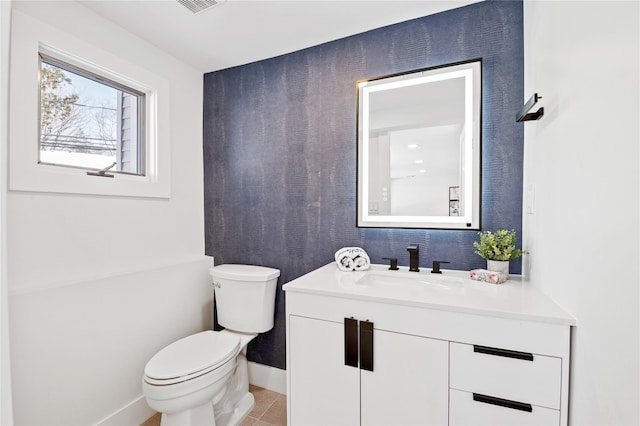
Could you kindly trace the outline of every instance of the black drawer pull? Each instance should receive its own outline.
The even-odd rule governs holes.
[[[479,402],[500,406],[517,410],[529,412],[532,412],[532,405],[530,404],[495,397],[474,393],[473,394],[473,400]]]
[[[524,360],[533,361],[534,357],[532,353],[529,353],[489,347],[484,346],[474,345],[474,352],[492,355]]]

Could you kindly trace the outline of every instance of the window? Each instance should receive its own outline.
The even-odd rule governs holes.
[[[44,164],[98,170],[144,175],[144,155],[145,149],[144,124],[145,94],[128,86],[115,82],[104,76],[92,72],[40,52],[40,114],[39,163]]]
[[[9,190],[101,196],[160,198],[166,199],[171,197],[171,165],[170,152],[171,132],[170,73],[160,67],[155,55],[127,46],[128,38],[106,37],[94,43],[81,39],[64,29],[48,25],[16,10],[12,17],[9,112]],[[96,177],[106,168],[114,165],[105,175],[111,178]],[[73,127],[64,121],[76,116]]]

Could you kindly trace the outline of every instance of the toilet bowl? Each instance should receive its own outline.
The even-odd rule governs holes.
[[[142,386],[148,405],[162,414],[161,426],[186,425],[235,425],[241,422],[254,406],[254,399],[248,388],[249,383],[246,350],[247,345],[257,334],[273,327],[273,314],[276,284],[279,271],[275,269],[249,265],[221,265],[211,269],[218,308],[219,322],[228,328],[221,331],[208,330],[185,337],[165,347],[152,357],[145,367]],[[236,331],[231,329],[232,324],[237,326]],[[221,312],[226,319],[221,321]]]

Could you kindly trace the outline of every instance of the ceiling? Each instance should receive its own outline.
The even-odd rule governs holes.
[[[202,72],[214,71],[265,59],[327,42],[380,27],[475,3],[480,0],[259,0],[227,0],[196,15],[174,0],[79,0],[80,3]]]

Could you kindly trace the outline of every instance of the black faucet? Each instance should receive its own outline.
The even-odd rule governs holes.
[[[407,247],[407,251],[409,252],[409,258],[410,262],[409,271],[418,272],[419,272],[419,245],[415,244],[417,245],[411,245]]]

